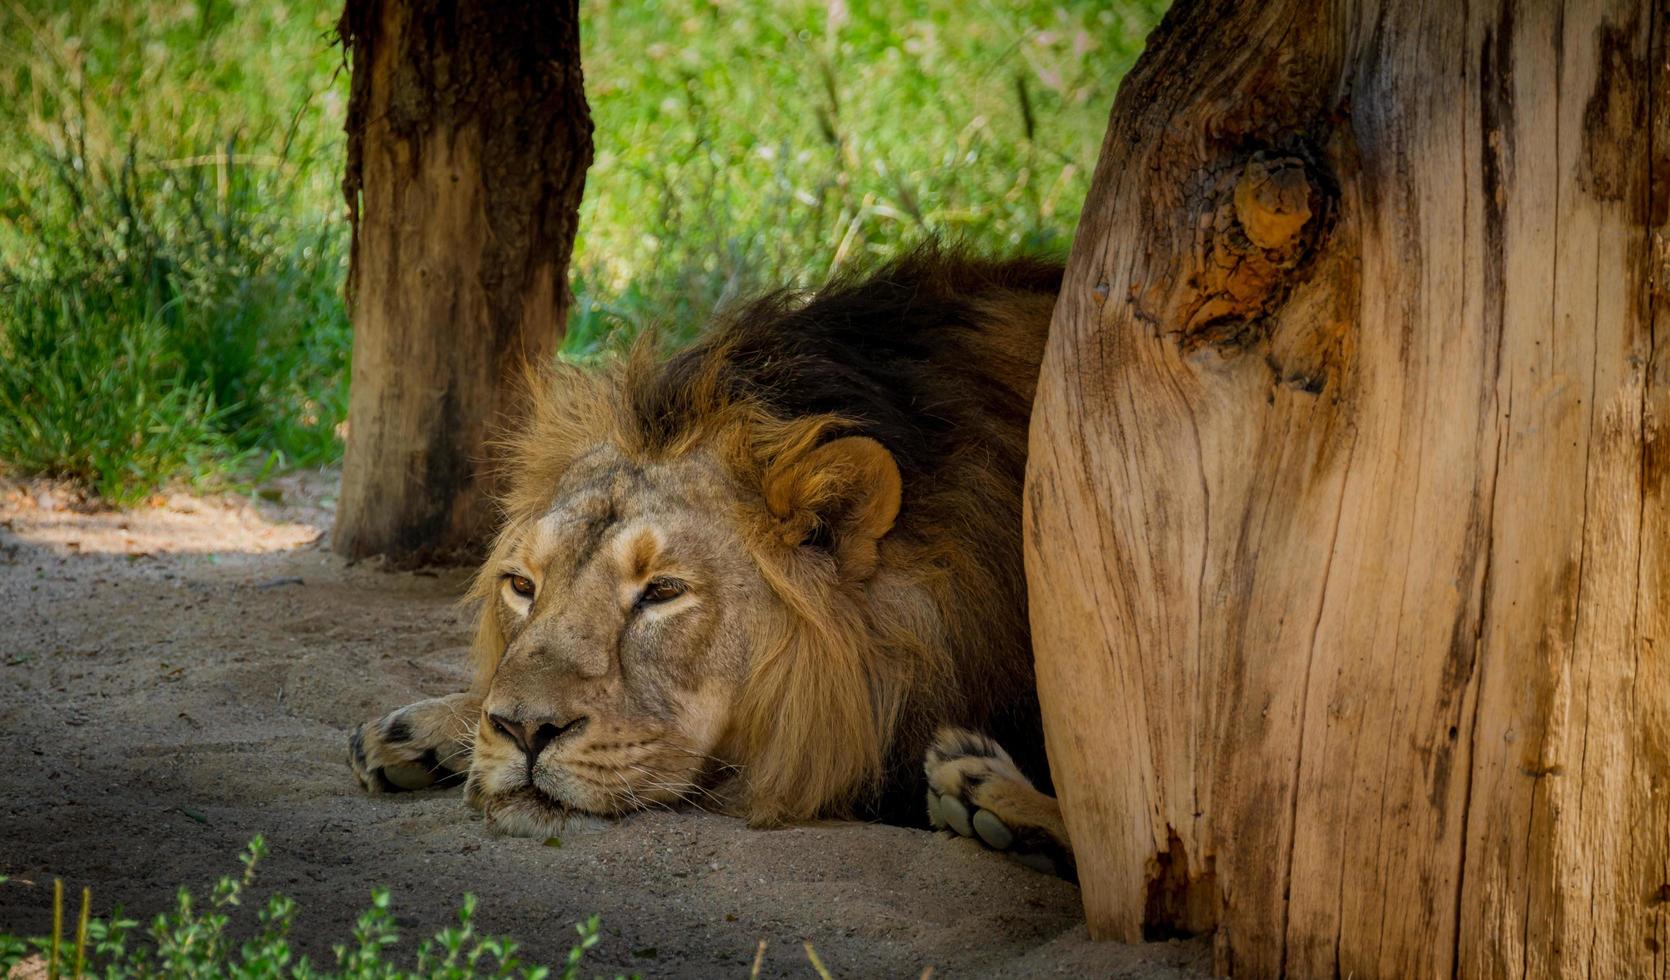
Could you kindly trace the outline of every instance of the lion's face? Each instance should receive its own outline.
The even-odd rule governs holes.
[[[771,451],[743,456],[708,445],[654,459],[633,457],[605,442],[565,466],[549,499],[514,516],[476,584],[485,605],[477,646],[477,690],[485,691],[466,793],[499,832],[528,835],[548,834],[572,811],[608,815],[710,795],[706,782],[720,772],[735,773],[757,821],[808,815],[878,772],[882,733],[896,709],[860,639],[899,590],[889,583],[878,548],[901,507],[901,479],[892,456],[873,439],[851,436],[822,441],[819,423],[790,429]]]
[[[736,495],[712,459],[700,453],[671,462],[639,466],[604,447],[588,455],[565,474],[554,505],[542,516],[509,529],[485,574],[498,577],[483,614],[494,617],[503,643],[478,729],[467,793],[500,832],[537,835],[550,832],[570,809],[606,815],[689,798],[718,762],[714,755],[749,667],[750,618],[769,600],[760,569],[744,546],[735,512]]]

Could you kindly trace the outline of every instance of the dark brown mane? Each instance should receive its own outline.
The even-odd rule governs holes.
[[[720,389],[726,401],[754,401],[782,419],[832,414],[852,422],[848,434],[870,435],[892,450],[907,481],[937,471],[946,457],[966,450],[970,432],[964,423],[975,417],[999,417],[1003,423],[1024,428],[1030,413],[1030,390],[1024,400],[990,384],[988,304],[995,294],[1057,294],[1063,270],[1058,263],[1030,258],[995,260],[975,258],[964,251],[927,245],[875,270],[848,274],[809,294],[784,289],[722,314],[703,340],[650,371],[636,374],[631,391],[632,408],[650,447],[673,443],[700,419],[688,400],[720,362]]]
[[[508,527],[545,513],[569,464],[602,442],[646,463],[706,449],[724,464],[744,501],[759,498],[762,476],[774,463],[838,436],[864,436],[879,442],[896,460],[903,491],[897,520],[879,543],[880,572],[855,593],[799,573],[762,551],[755,556],[783,605],[782,624],[735,713],[733,749],[749,768],[751,819],[767,823],[856,810],[896,818],[921,813],[921,752],[940,725],[982,729],[1008,746],[1035,747],[1036,757],[1016,760],[1042,779],[1042,740],[1033,683],[1021,551],[1021,507],[1030,407],[1062,268],[1034,258],[993,262],[929,245],[870,273],[844,277],[812,293],[778,292],[721,315],[703,339],[666,359],[644,344],[625,359],[593,369],[565,367],[531,385],[528,423],[508,441]],[[479,678],[489,678],[503,640],[487,615],[477,642]],[[484,570],[477,594],[488,597],[495,583]]]

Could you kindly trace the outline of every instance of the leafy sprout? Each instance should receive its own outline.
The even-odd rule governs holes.
[[[576,926],[577,937],[559,970],[524,960],[512,939],[479,934],[473,925],[477,902],[473,895],[464,895],[456,925],[444,928],[418,946],[409,966],[402,965],[398,950],[400,940],[387,888],[373,888],[370,907],[360,914],[347,941],[332,946],[335,968],[319,968],[293,950],[291,939],[298,905],[286,896],[273,894],[258,911],[251,937],[235,943],[228,932],[255,882],[257,865],[267,852],[263,838],[257,835],[241,855],[242,875],[220,878],[211,889],[207,908],[200,908],[189,889],[179,889],[172,912],[158,915],[144,933],[119,908],[107,919],[90,916],[90,892],[84,888],[74,936],[65,936],[63,917],[63,882],[54,882],[53,934],[30,938],[0,934],[0,977],[9,976],[14,967],[34,957],[49,978],[94,976],[112,980],[127,978],[292,978],[302,980],[404,980],[411,978],[466,980],[479,977],[578,980],[584,955],[600,941],[600,919],[594,916]]]

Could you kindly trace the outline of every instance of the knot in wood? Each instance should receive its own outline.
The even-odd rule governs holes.
[[[1203,167],[1183,201],[1167,210],[1152,250],[1153,266],[1139,288],[1133,290],[1137,316],[1177,340],[1186,352],[1209,347],[1229,356],[1265,343],[1275,314],[1305,272],[1324,237],[1331,208],[1327,180],[1299,156],[1271,151],[1261,151]]]
[[[1247,164],[1235,186],[1233,201],[1237,218],[1250,242],[1265,250],[1283,249],[1294,243],[1312,215],[1310,204],[1312,190],[1306,175],[1304,162],[1295,157],[1285,157],[1271,160],[1258,153]]]

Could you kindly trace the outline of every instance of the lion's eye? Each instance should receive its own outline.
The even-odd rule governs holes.
[[[650,605],[668,602],[684,594],[688,588],[685,583],[675,579],[667,578],[657,578],[651,580],[646,586],[639,599],[639,605]]]
[[[534,597],[535,591],[535,583],[527,577],[514,574],[506,576],[511,588],[517,595],[530,599]]]

